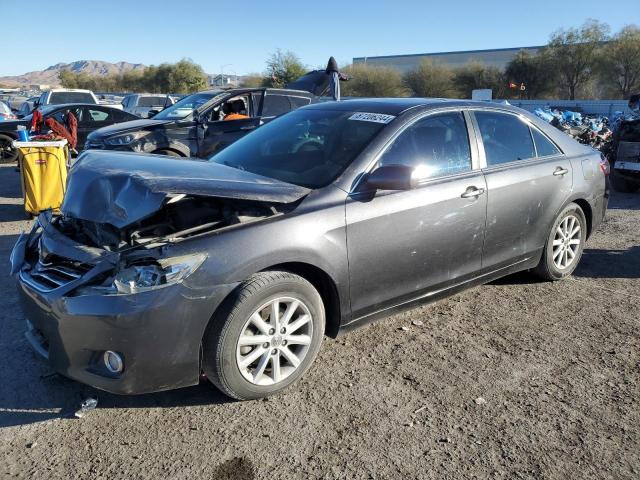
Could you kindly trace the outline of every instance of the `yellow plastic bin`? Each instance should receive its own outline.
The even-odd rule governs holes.
[[[51,209],[58,211],[63,199],[66,187],[68,156],[67,140],[58,141],[32,141],[26,142],[14,141],[12,145],[20,151],[19,159],[25,212],[34,215],[39,214],[42,210]]]

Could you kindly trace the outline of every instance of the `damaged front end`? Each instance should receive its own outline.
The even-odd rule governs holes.
[[[123,159],[111,156],[107,166],[101,156],[86,158],[72,169],[61,215],[53,215],[49,210],[40,214],[29,233],[20,235],[11,255],[11,268],[18,281],[18,291],[27,323],[27,338],[35,350],[62,374],[102,389],[116,393],[143,393],[197,384],[200,372],[200,343],[207,324],[216,308],[237,284],[214,281],[213,268],[205,266],[209,256],[224,257],[225,252],[213,252],[208,237],[281,215],[296,207],[306,190],[228,168],[200,163],[186,175],[193,162],[181,160],[176,167],[183,175],[172,180],[160,171],[171,166],[171,160],[145,160],[145,168],[127,165],[134,172],[125,177]],[[102,359],[117,353],[123,370],[114,373]]]

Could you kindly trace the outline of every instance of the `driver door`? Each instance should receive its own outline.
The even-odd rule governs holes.
[[[362,318],[392,306],[402,304],[445,288],[471,276],[481,268],[487,202],[486,183],[478,164],[477,155],[472,156],[467,127],[462,111],[431,114],[417,120],[406,128],[383,152],[376,165],[409,165],[420,178],[418,186],[409,190],[363,192],[351,193],[346,204],[347,232],[352,310],[354,318]]]
[[[213,107],[210,111],[205,114],[205,121],[198,127],[204,130],[199,136],[198,147],[198,157],[203,158],[208,158],[218,152],[225,148],[256,128],[261,125],[261,120],[256,113],[256,108],[249,94],[238,97],[228,98],[219,104]],[[240,98],[245,102],[247,118],[231,120],[224,120],[224,112],[225,106]]]

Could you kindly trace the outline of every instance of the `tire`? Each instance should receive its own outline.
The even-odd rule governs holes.
[[[563,209],[554,222],[545,245],[540,262],[534,270],[535,274],[544,280],[557,281],[571,275],[579,263],[585,245],[587,229],[587,224],[585,216],[581,208],[576,203],[571,203]],[[578,225],[580,230],[572,235],[571,232],[575,230]],[[562,236],[567,232],[569,236]],[[578,240],[578,244],[572,243]]]
[[[12,137],[5,135],[0,134],[0,164],[12,163],[16,161],[18,157],[19,151],[11,147],[11,145],[14,140]]]
[[[172,150],[164,149],[160,150],[158,150],[152,153],[159,155],[164,155],[172,157],[182,158],[182,155]]]
[[[290,272],[282,271],[267,271],[252,275],[235,290],[213,317],[203,339],[203,370],[211,382],[227,396],[240,400],[258,399],[279,393],[300,378],[312,364],[320,348],[325,328],[325,309],[319,293],[307,280]],[[283,322],[277,334],[274,327],[272,303],[278,299],[280,318]],[[285,317],[291,308],[290,322]],[[290,325],[295,330],[286,331]],[[239,345],[241,336],[244,346]],[[253,335],[262,337],[254,340]],[[249,361],[248,366],[240,364]]]
[[[640,185],[626,179],[616,172],[615,169],[612,169],[610,177],[611,184],[614,190],[621,193],[631,193],[635,192],[640,189]]]

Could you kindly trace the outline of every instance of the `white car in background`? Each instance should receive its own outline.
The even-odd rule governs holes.
[[[174,104],[175,102],[171,96],[162,94],[132,94],[127,96],[123,99],[122,103],[124,111],[133,114],[142,118],[149,118],[149,112],[154,111],[157,113],[165,108]]]
[[[100,104],[94,93],[90,90],[74,89],[52,89],[43,92],[38,99],[37,104],[38,106],[42,106],[54,104],[69,104],[73,103],[94,104]]]

